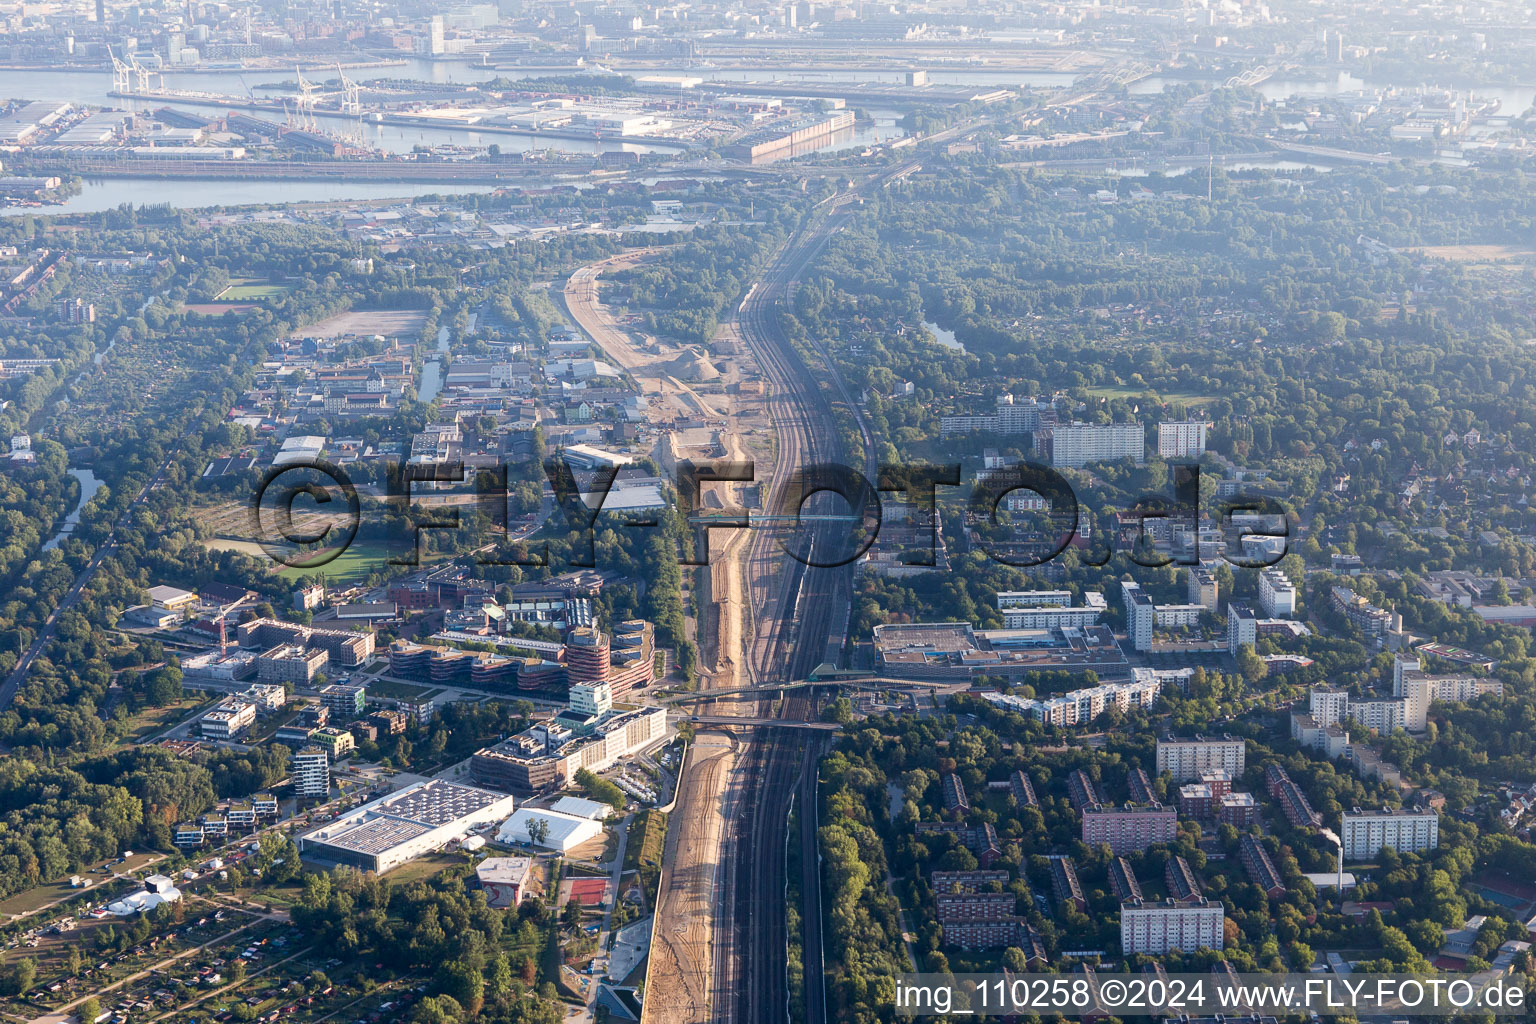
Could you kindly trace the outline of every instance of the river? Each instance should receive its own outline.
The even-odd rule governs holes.
[[[42,547],[43,551],[53,550],[68,536],[73,533],[80,521],[83,508],[99,491],[104,485],[90,469],[71,469],[67,472],[80,483],[80,496],[73,510],[69,513],[60,529]]]
[[[449,351],[450,328],[442,325],[438,331],[436,342],[438,355],[424,364],[421,387],[418,392],[418,400],[423,403],[430,403],[436,398],[442,387],[442,374],[441,357]]]

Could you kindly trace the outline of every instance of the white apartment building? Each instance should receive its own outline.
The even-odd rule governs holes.
[[[1244,773],[1246,762],[1246,749],[1244,740],[1227,737],[1215,739],[1198,737],[1158,739],[1156,750],[1156,766],[1158,772],[1169,771],[1176,782],[1197,782],[1203,772],[1224,769],[1237,779]]]
[[[1005,611],[1011,609],[1041,607],[1065,607],[1071,605],[1071,592],[1067,590],[1032,590],[1028,591],[1006,591],[997,593],[996,603],[997,609]]]
[[[1229,602],[1227,614],[1228,618],[1228,640],[1229,652],[1235,656],[1243,645],[1255,646],[1258,635],[1258,619],[1249,606],[1236,602]]]
[[[1438,815],[1432,810],[1395,810],[1384,809],[1363,811],[1357,808],[1353,812],[1343,814],[1341,832],[1345,860],[1368,860],[1377,857],[1383,848],[1390,848],[1400,853],[1424,853],[1438,848],[1439,828]]]
[[[1366,728],[1386,736],[1398,728],[1421,732],[1425,725],[1422,719],[1416,722],[1416,729],[1409,724],[1407,702],[1401,698],[1371,698],[1365,700],[1349,702],[1346,713],[1348,718]]]
[[[325,748],[317,746],[310,746],[302,749],[293,755],[291,769],[296,795],[300,798],[326,798],[330,791],[330,774],[329,755]]]
[[[1346,717],[1349,704],[1348,692],[1340,689],[1319,688],[1311,691],[1309,697],[1309,713],[1318,726],[1339,725]]]
[[[1122,581],[1121,585],[1127,620],[1127,631],[1133,647],[1136,651],[1149,651],[1152,647],[1157,627],[1186,627],[1198,624],[1200,616],[1208,610],[1203,604],[1157,605],[1142,590],[1139,584],[1132,581]]]
[[[1045,724],[1066,726],[1087,723],[1112,706],[1124,711],[1150,708],[1157,702],[1163,680],[1150,669],[1135,668],[1131,682],[1106,683],[1061,694],[1032,699],[999,693],[985,693],[982,698],[997,706],[1019,712]]]
[[[1135,899],[1121,903],[1121,939],[1123,954],[1165,954],[1172,951],[1190,952],[1200,948],[1220,949],[1224,948],[1224,904],[1200,897],[1184,900],[1167,900],[1157,904]]]
[[[1058,425],[1042,432],[1043,448],[1048,452],[1051,465],[1058,468],[1078,468],[1091,463],[1106,462],[1129,458],[1140,464],[1145,459],[1145,429],[1140,423],[1110,424],[1069,423]]]
[[[232,740],[242,735],[256,720],[256,705],[245,701],[230,698],[224,701],[204,715],[199,723],[200,734],[206,738],[218,740]]]
[[[1267,568],[1260,572],[1259,584],[1260,604],[1266,616],[1270,618],[1281,618],[1295,616],[1297,609],[1297,591],[1289,576],[1281,570],[1273,568]]]
[[[1203,421],[1169,421],[1158,424],[1158,454],[1165,459],[1198,459],[1206,449],[1209,422]]]
[[[1097,625],[1107,606],[1102,594],[1095,592],[1085,593],[1083,606],[1072,607],[1070,591],[1018,591],[998,593],[997,606],[1003,613],[1005,629],[1044,629],[1053,627],[1080,628]]]

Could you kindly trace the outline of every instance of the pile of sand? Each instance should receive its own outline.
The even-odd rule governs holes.
[[[681,355],[665,364],[665,371],[680,380],[693,381],[710,381],[718,379],[722,374],[709,360],[705,352],[696,345],[686,346]]]

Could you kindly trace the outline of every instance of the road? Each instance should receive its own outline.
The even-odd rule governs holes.
[[[167,457],[156,473],[114,523],[108,535],[76,577],[70,588],[49,616],[0,689],[0,710],[7,708],[14,699],[28,672],[55,634],[60,616],[77,605],[85,588],[103,562],[116,548],[115,538],[118,531],[127,525],[135,509],[142,506],[151,492],[162,483],[175,454]]]

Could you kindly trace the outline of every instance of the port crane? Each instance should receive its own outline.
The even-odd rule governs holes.
[[[346,76],[338,62],[337,70],[342,93],[340,108],[341,114],[350,119],[346,136],[347,141],[360,148],[364,145],[362,118],[361,90],[359,84]]]
[[[318,131],[318,124],[315,117],[314,111],[316,99],[315,94],[316,86],[312,83],[305,79],[300,68],[296,66],[297,86],[301,95],[296,99],[297,115],[297,122],[294,126],[301,130]]]

